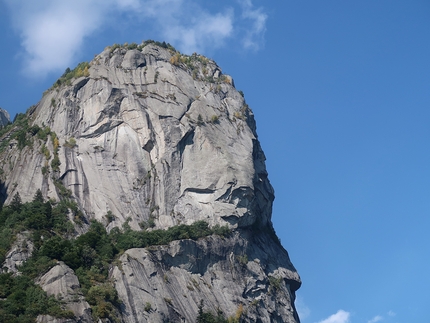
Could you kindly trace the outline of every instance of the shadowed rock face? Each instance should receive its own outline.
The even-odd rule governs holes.
[[[19,150],[12,144],[1,156],[13,166],[5,171],[6,204],[18,190],[24,202],[31,199],[40,187],[45,197],[60,199],[60,190],[54,181],[60,181],[78,204],[87,221],[95,219],[106,224],[108,230],[128,222],[132,229],[140,230],[139,223],[151,219],[157,228],[163,229],[180,224],[191,224],[202,219],[211,225],[227,225],[235,231],[231,238],[209,237],[198,241],[180,240],[167,246],[128,250],[121,258],[121,266],[112,267],[111,275],[123,304],[121,315],[124,322],[194,322],[200,300],[204,299],[206,308],[215,311],[220,308],[229,316],[234,315],[240,306],[246,310],[245,322],[299,322],[294,306],[295,291],[300,285],[300,279],[289,259],[287,253],[273,237],[271,216],[274,193],[267,177],[264,154],[257,139],[254,118],[243,97],[235,88],[231,77],[223,74],[214,62],[198,55],[185,57],[151,43],[140,50],[106,49],[91,62],[88,75],[73,80],[71,85],[49,90],[38,105],[29,112],[32,124],[47,126],[58,135],[59,142],[58,157],[61,163],[58,172],[51,169],[49,175],[43,174],[41,169],[48,164],[39,144]],[[50,150],[51,162],[56,144],[49,139],[46,147]],[[105,216],[110,210],[115,217],[108,222]],[[146,303],[152,304],[150,311],[144,310]],[[77,232],[85,232],[85,227],[77,227]]]

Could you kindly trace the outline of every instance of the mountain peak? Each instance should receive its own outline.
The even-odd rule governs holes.
[[[72,70],[68,69],[43,96],[42,100],[22,117],[9,136],[0,137],[2,160],[9,160],[9,166],[3,165],[2,192],[6,205],[11,203],[17,191],[24,202],[34,199],[35,192],[52,202],[69,201],[71,210],[68,217],[76,236],[86,234],[92,220],[103,224],[108,233],[171,230],[202,223],[212,230],[200,239],[190,239],[188,233],[164,245],[143,248],[146,244],[135,242],[128,245],[141,247],[127,250],[110,266],[109,276],[123,304],[116,314],[125,322],[194,322],[204,298],[206,308],[213,312],[220,308],[231,318],[241,308],[240,318],[244,322],[299,322],[294,306],[295,291],[300,285],[300,279],[274,232],[271,221],[272,203],[275,196],[265,166],[265,157],[257,137],[254,117],[241,92],[236,90],[232,78],[224,74],[215,62],[199,54],[183,55],[167,44],[148,41],[141,44],[109,46],[89,63],[82,63]],[[214,234],[219,227],[232,232],[227,238]],[[58,265],[62,272],[69,272],[67,258]]]

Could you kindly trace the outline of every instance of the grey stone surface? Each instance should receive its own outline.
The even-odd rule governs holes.
[[[297,273],[288,260],[288,256],[283,248],[273,242],[269,236],[259,235],[252,237],[238,233],[227,239],[215,236],[197,241],[188,240],[174,241],[167,246],[145,249],[130,249],[120,259],[120,265],[115,267],[111,274],[123,304],[122,314],[123,321],[128,323],[147,322],[163,322],[168,319],[178,322],[195,322],[200,301],[204,299],[204,310],[214,313],[220,308],[226,317],[235,317],[238,312],[242,312],[242,322],[299,322],[293,303],[299,279]],[[277,284],[270,283],[271,279],[276,280]]]
[[[223,74],[215,62],[197,54],[187,57],[155,45],[148,45],[141,50],[118,48],[113,51],[108,48],[92,60],[88,76],[73,80],[72,84],[47,91],[37,106],[29,112],[31,123],[49,127],[59,138],[60,171],[43,176],[41,169],[53,159],[53,144],[49,138],[46,144],[52,155],[48,161],[41,152],[42,143],[36,140],[32,145],[19,150],[12,140],[1,156],[3,163],[3,198],[8,204],[17,191],[24,202],[31,200],[39,187],[46,198],[61,199],[53,179],[60,180],[80,207],[87,222],[95,218],[105,224],[108,230],[128,222],[132,229],[140,230],[139,223],[153,219],[156,229],[164,229],[180,224],[190,224],[203,219],[211,225],[226,225],[236,233],[230,238],[209,237],[198,241],[182,240],[164,246],[128,250],[121,257],[120,264],[112,268],[110,275],[123,302],[122,322],[194,322],[199,302],[203,298],[206,310],[222,309],[227,316],[234,316],[238,310],[244,309],[244,322],[299,322],[294,306],[295,291],[300,287],[300,279],[287,254],[274,237],[271,220],[274,192],[267,176],[264,154],[258,141],[254,118],[242,95],[235,89],[233,79]],[[61,290],[64,278],[59,278],[51,293]],[[76,225],[77,234],[85,232],[86,226]],[[108,223],[105,216],[110,210],[115,217]],[[65,144],[72,138],[77,142],[75,146]],[[57,270],[68,271],[60,264]],[[54,318],[44,317],[45,323]]]
[[[103,221],[106,213],[110,210],[116,218],[108,227],[121,226],[129,217],[132,229],[139,229],[138,223],[155,215],[157,227],[164,228],[181,223],[191,223],[202,218],[212,225],[229,223],[233,228],[248,225],[254,221],[257,211],[264,222],[269,221],[273,194],[264,165],[264,156],[256,138],[253,115],[243,98],[229,82],[211,83],[201,79],[193,79],[192,73],[184,67],[172,65],[169,61],[171,55],[167,49],[149,45],[141,52],[135,50],[127,51],[118,49],[112,54],[107,50],[95,58],[90,69],[90,77],[76,79],[71,86],[49,91],[43,98],[32,115],[36,124],[49,126],[59,137],[61,146],[59,153],[61,163],[59,177],[76,198],[87,217]],[[41,188],[46,197],[59,198],[50,176],[44,177],[41,172],[45,157],[36,153],[38,146],[33,149],[27,147],[18,156],[14,148],[7,157],[15,167],[7,177],[6,186],[16,183],[8,195],[6,204],[13,198],[14,190],[19,191],[23,200],[30,200],[37,188]],[[220,69],[212,61],[208,61],[205,68],[208,76],[219,74]],[[70,149],[63,144],[72,137],[76,139],[76,146]],[[196,69],[202,74],[203,64],[196,57]]]
[[[1,108],[0,109],[0,126],[2,126],[7,125],[10,121],[10,117],[9,113],[5,110]]]
[[[45,274],[36,281],[49,296],[54,296],[64,304],[65,308],[72,311],[75,315],[75,319],[67,319],[55,318],[48,315],[42,315],[38,317],[38,322],[48,323],[67,323],[71,322],[82,323],[88,323],[93,322],[91,315],[91,310],[89,305],[85,300],[80,290],[80,285],[77,277],[71,268],[70,268],[62,262],[58,262],[58,264],[52,268]]]
[[[19,274],[18,267],[21,265],[30,257],[33,251],[34,247],[33,243],[29,238],[31,233],[27,232],[22,232],[17,235],[15,240],[11,248],[6,255],[6,258],[2,266],[3,272],[10,272],[15,274]]]

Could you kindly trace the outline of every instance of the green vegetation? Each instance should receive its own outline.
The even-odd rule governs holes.
[[[112,44],[114,45],[108,47],[110,51],[111,55],[117,49],[125,49],[129,50],[136,49],[141,51],[141,50],[149,44],[154,44],[158,46],[169,50],[174,53],[178,51],[170,44],[165,42],[160,42],[152,40],[147,40],[142,42],[142,44],[138,45],[136,43],[132,43],[128,44],[129,43],[124,43],[123,45],[119,44]]]
[[[269,276],[269,285],[277,291],[278,290],[281,288],[282,280],[283,280],[282,277]]]
[[[69,68],[67,68],[61,77],[55,82],[51,88],[52,89],[54,89],[60,87],[64,85],[71,85],[73,79],[75,79],[83,76],[88,77],[89,75],[89,70],[90,64],[87,62],[82,62],[77,65],[77,67],[72,70]],[[54,103],[55,105],[55,101],[54,99]]]
[[[50,134],[53,147],[54,158],[52,159],[51,163],[51,167],[54,172],[58,172],[60,170],[59,167],[61,164],[58,154],[59,148],[59,140],[55,132],[51,132]]]
[[[69,199],[72,195],[72,191],[71,190],[66,188],[61,180],[57,179],[54,178],[53,180],[54,184],[57,189],[57,194],[58,192],[59,196],[65,199]],[[55,160],[54,158],[53,162]],[[55,172],[54,168],[53,169]],[[52,166],[52,163],[51,164]]]
[[[207,312],[203,311],[203,300],[201,300],[199,305],[198,308],[198,313],[196,321],[196,323],[229,323],[229,322],[225,317],[222,311],[218,310],[216,315],[210,312]]]
[[[226,318],[222,310],[218,309],[216,315],[211,312],[207,312],[203,310],[203,307],[204,303],[202,299],[198,307],[198,314],[196,319],[196,323],[240,323],[242,317],[244,313],[243,305],[241,303],[239,306],[234,316],[229,316],[231,317]]]
[[[221,89],[220,83],[232,84],[230,80],[227,76],[223,75],[222,74],[219,78],[215,78],[211,75],[209,75],[209,63],[216,64],[206,57],[195,53],[191,55],[187,55],[176,52],[170,59],[170,63],[175,66],[180,67],[188,71],[192,75],[193,79],[198,80],[203,80],[210,83],[215,83],[220,86],[217,86],[213,89],[215,93],[219,92]]]
[[[242,266],[246,266],[249,260],[248,261],[248,257],[246,254],[242,256],[238,255],[240,256],[237,256],[237,258],[239,262]]]
[[[40,151],[45,157],[47,161],[51,158],[51,155],[49,149],[45,146],[47,145],[43,144]]]
[[[13,123],[6,126],[1,129],[0,134],[0,138],[8,133],[10,134],[8,140],[2,140],[0,147],[0,153],[9,145],[10,141],[16,139],[18,143],[18,147],[21,151],[25,146],[32,144],[31,136],[34,136],[33,132],[29,131],[35,129],[30,129],[28,119],[25,114],[21,113],[17,114]],[[29,136],[26,136],[28,132]]]
[[[115,219],[115,217],[113,213],[111,213],[113,212],[109,210],[106,214],[105,217],[107,221],[107,223],[110,223],[114,221]]]
[[[49,134],[51,134],[51,131],[49,127],[44,127],[42,128],[37,125],[30,126],[28,116],[25,114],[20,113],[15,116],[14,122],[0,129],[0,138],[3,138],[0,143],[0,153],[4,151],[8,147],[12,140],[16,140],[19,150],[23,149],[27,146],[32,147],[35,140],[38,139],[42,141],[42,142],[46,142]]]
[[[0,274],[0,318],[0,322],[35,322],[36,315],[47,314],[57,317],[74,317],[71,312],[63,310],[60,303],[52,297],[48,297],[40,287],[34,284],[34,278],[44,273],[56,263],[52,259],[38,254],[37,248],[43,245],[42,236],[48,238],[54,235],[68,235],[73,231],[73,227],[66,217],[67,206],[61,202],[54,206],[49,202],[45,202],[39,189],[36,193],[32,202],[22,203],[19,193],[15,195],[10,205],[2,208],[0,212],[0,263],[4,262],[6,254],[18,233],[26,230],[31,232],[31,239],[35,246],[36,251],[34,256],[20,268],[22,275],[14,277],[10,273]]]
[[[69,238],[74,235],[74,226],[69,220],[68,215],[74,217],[75,222],[79,222],[82,215],[75,203],[67,199],[58,202],[44,201],[42,193],[38,189],[32,202],[22,203],[19,193],[15,194],[10,204],[0,210],[0,263],[4,262],[6,254],[19,232],[26,231],[34,245],[32,257],[20,268],[22,275],[14,277],[9,274],[0,275],[0,298],[6,298],[0,302],[0,322],[34,322],[35,317],[40,314],[48,314],[58,317],[69,317],[71,313],[61,309],[61,304],[53,298],[48,298],[41,289],[32,283],[35,278],[47,272],[59,259],[74,270],[80,282],[83,294],[91,306],[94,319],[105,318],[118,323],[117,314],[120,301],[116,291],[108,279],[108,270],[121,253],[128,249],[167,244],[172,241],[182,239],[197,239],[214,234],[225,236],[230,234],[228,227],[215,226],[211,229],[205,221],[199,221],[191,225],[180,225],[164,230],[155,230],[133,231],[127,223],[122,230],[115,228],[108,234],[102,224],[95,221],[91,222],[88,232],[74,239]],[[144,228],[153,227],[154,218],[149,218]],[[111,211],[106,216],[107,220],[115,219]],[[57,180],[56,187],[60,187],[61,182]],[[147,303],[146,312],[151,309]],[[14,286],[19,286],[15,291]]]
[[[211,120],[210,118],[210,122],[215,124],[218,123],[219,123],[219,117],[216,115],[212,115]]]
[[[64,144],[64,146],[70,148],[74,148],[76,145],[76,139],[72,137],[67,141],[67,139]]]
[[[71,318],[74,316],[72,312],[61,309],[60,303],[53,297],[48,297],[41,287],[35,284],[31,278],[25,275],[13,277],[9,272],[5,274],[0,274],[0,305],[0,322],[7,323],[26,323],[35,322],[35,318],[40,314],[47,314],[56,317]]]
[[[139,223],[140,228],[144,230],[155,227],[155,217],[151,215],[147,221],[143,221]]]
[[[146,312],[150,312],[152,308],[152,307],[151,303],[147,302],[146,301],[144,309]]]

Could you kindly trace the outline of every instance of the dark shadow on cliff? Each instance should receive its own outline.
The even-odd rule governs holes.
[[[0,181],[0,206],[4,206],[3,205],[6,200],[8,196],[7,191],[7,187],[4,182]]]

